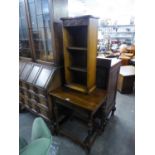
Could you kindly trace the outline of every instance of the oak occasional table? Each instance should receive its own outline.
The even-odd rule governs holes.
[[[54,121],[54,129],[57,134],[62,134],[60,135],[66,136],[75,142],[79,144],[85,149],[87,153],[89,153],[91,145],[92,145],[97,135],[103,131],[105,123],[104,109],[106,102],[106,98],[107,94],[105,90],[99,89],[96,88],[92,93],[88,94],[84,94],[64,87],[60,87],[50,93],[52,101],[53,111],[54,117],[53,115]],[[66,120],[61,122],[60,120],[61,112],[60,107],[64,107],[72,111],[72,115],[76,116],[81,122],[85,122],[87,129],[86,127],[87,130],[85,138],[81,141],[78,136],[71,134],[71,129],[67,131],[63,129],[62,124],[67,121]],[[71,115],[71,112],[66,112]],[[77,129],[77,132],[82,132]],[[77,127],[75,125],[74,128],[76,128]]]

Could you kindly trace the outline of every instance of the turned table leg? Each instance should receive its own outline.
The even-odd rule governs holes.
[[[54,130],[57,135],[58,133],[59,128],[58,115],[58,109],[56,105],[54,104],[53,108],[54,114]]]
[[[101,131],[105,131],[104,130],[107,120],[105,112],[105,108],[106,107],[102,106],[101,111],[102,111],[101,120]]]
[[[91,136],[93,132],[93,116],[91,114],[88,124],[88,136]]]
[[[116,107],[114,106],[112,110],[112,112],[111,116],[114,116],[115,110],[116,112]]]
[[[88,123],[88,138],[87,136],[85,151],[86,149],[86,154],[89,154],[90,152],[90,142],[93,132],[93,115],[90,115]]]

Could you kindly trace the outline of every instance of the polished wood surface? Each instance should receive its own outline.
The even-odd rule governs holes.
[[[66,88],[67,87],[61,87],[56,89],[50,93],[53,105],[54,123],[54,129],[55,133],[66,136],[75,142],[79,144],[89,153],[90,149],[98,134],[103,131],[105,123],[106,118],[104,112],[104,111],[106,104],[107,93],[105,90],[101,89],[97,89],[93,90],[90,94],[86,94]],[[78,132],[79,132],[78,128],[76,132],[71,133],[69,128],[69,130],[65,128],[66,125],[69,121],[73,123],[74,122],[73,120],[75,119],[81,122],[78,123],[83,123],[83,125],[85,125],[86,132],[80,129],[80,132],[84,133],[84,135],[82,139],[80,138]],[[63,115],[65,115],[64,121],[62,120],[61,122],[61,119]],[[76,123],[74,127],[74,128],[78,127]],[[60,109],[65,108],[62,110]],[[100,113],[99,115],[97,114]]]
[[[88,44],[87,60],[87,84],[88,90],[92,88],[93,86],[95,89],[96,81],[96,62],[97,50],[97,46],[98,24],[98,20],[94,19],[95,18],[90,18],[88,28],[88,41],[87,46]]]
[[[48,93],[48,92],[61,86],[60,71],[58,68],[41,64],[30,62],[26,62],[20,61],[20,65],[19,67],[21,71],[20,77],[19,88],[19,102],[22,107],[24,107],[35,114],[42,117],[47,120],[50,121],[52,120],[52,106],[51,99]],[[23,66],[24,64],[24,68]]]
[[[92,145],[97,135],[103,131],[109,117],[113,115],[116,109],[115,105],[116,103],[117,80],[121,62],[119,59],[107,59],[97,58],[97,71],[96,69],[97,80],[96,87],[92,92],[88,94],[80,92],[70,89],[66,87],[61,87],[54,90],[50,92],[52,102],[54,119],[54,129],[56,133],[66,136],[75,142],[79,144],[85,148],[89,152]],[[64,127],[69,121],[74,122],[73,119],[77,119],[85,124],[87,128],[86,137],[81,141],[78,134],[72,133]],[[77,84],[69,85],[73,87],[77,86],[76,90],[77,89],[81,89],[82,85],[78,86]],[[77,49],[72,48],[76,51]],[[83,52],[82,50],[78,52]],[[76,67],[72,69],[77,69]],[[65,116],[63,120],[61,119]]]
[[[105,58],[105,56],[104,55],[99,55],[97,56],[97,60],[99,65],[101,64],[103,64],[103,66],[107,67],[107,68],[113,67],[115,65],[118,64],[120,62],[120,59],[117,58]],[[102,61],[102,59],[104,59],[104,61]],[[100,61],[101,60],[101,61]]]
[[[106,110],[106,114],[109,114],[112,109],[115,109],[116,99],[117,88],[117,84],[119,73],[120,68],[121,64],[121,61],[118,62],[113,66],[110,68],[109,73],[108,81],[107,92],[107,99]]]
[[[65,76],[65,81],[67,84],[71,82],[69,81],[72,81],[71,73],[68,69],[69,66],[71,66],[71,60],[70,62],[71,58],[71,57],[68,51],[67,50],[69,43],[70,45],[72,41],[71,36],[70,36],[68,31],[63,26],[63,46],[64,58],[64,62]]]
[[[129,65],[127,66],[121,66],[120,70],[119,75],[117,86],[117,89],[122,93],[132,93],[133,91],[134,84],[135,78],[135,67],[133,66]]]
[[[92,92],[95,88],[96,80],[96,73],[95,75],[96,69],[96,61],[97,41],[98,23],[98,19],[91,17],[93,16],[83,16],[85,17],[66,18],[62,18],[63,22],[63,36],[64,56],[65,76],[65,78],[66,86],[70,88],[84,93],[88,93]]]
[[[86,92],[86,87],[82,85],[74,83],[67,85],[65,85],[65,86],[72,89],[77,90],[84,93]]]
[[[116,100],[117,84],[118,77],[121,64],[121,60],[113,58],[108,58],[97,57],[97,70],[96,74],[97,80],[97,88],[103,89],[107,91],[107,98],[105,110],[105,115],[107,115],[111,112],[110,111],[115,109]]]
[[[61,99],[65,101],[67,101],[77,106],[78,107],[80,107],[87,110],[94,111],[104,102],[102,101],[105,101],[107,94],[105,90],[100,89],[96,89],[92,92],[89,94],[85,94],[78,92],[62,87],[59,88],[51,92],[50,95],[54,96]]]

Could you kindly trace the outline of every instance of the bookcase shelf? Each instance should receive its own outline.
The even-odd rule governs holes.
[[[79,51],[84,52],[82,51],[87,51],[87,48],[83,47],[75,47],[71,46],[73,47],[69,46],[71,47],[66,48],[70,51]]]
[[[87,71],[87,69],[85,68],[73,67],[68,67],[70,70],[75,71],[82,72],[86,73]]]
[[[63,24],[63,35],[64,55],[65,76],[66,87],[85,93],[87,93],[91,92],[95,88],[96,82],[96,61],[97,43],[98,19],[91,16],[80,16],[82,17],[68,18],[62,18]]]
[[[86,92],[86,86],[81,85],[76,83],[69,83],[71,84],[66,84],[66,87],[76,90],[77,90],[84,93]]]

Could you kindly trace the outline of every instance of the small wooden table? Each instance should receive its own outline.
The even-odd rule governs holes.
[[[64,87],[62,87],[55,90],[50,93],[52,100],[53,105],[54,121],[54,128],[57,134],[58,133],[64,135],[70,138],[74,141],[81,145],[83,147],[89,152],[90,150],[90,148],[96,137],[100,132],[98,131],[102,131],[104,127],[105,118],[104,113],[105,112],[101,112],[101,116],[100,121],[98,128],[95,125],[95,119],[99,110],[102,111],[104,111],[104,106],[106,102],[107,93],[105,90],[99,89],[95,89],[92,93],[88,94],[84,94],[79,92],[68,89]],[[62,107],[66,107],[69,109],[74,110],[72,111],[79,113],[80,111],[79,117],[83,118],[81,117],[83,112],[84,115],[85,114],[87,114],[88,117],[84,117],[87,119],[86,122],[88,129],[86,138],[81,142],[78,138],[72,135],[70,135],[70,131],[66,132],[63,131],[63,128],[61,128],[61,124],[59,120],[60,116],[58,111],[60,106]],[[81,132],[83,131],[79,131],[77,132]]]
[[[128,66],[121,66],[118,80],[118,84],[117,86],[118,90],[122,93],[131,93],[133,90],[134,83],[135,77],[135,67],[130,65],[126,65]]]

